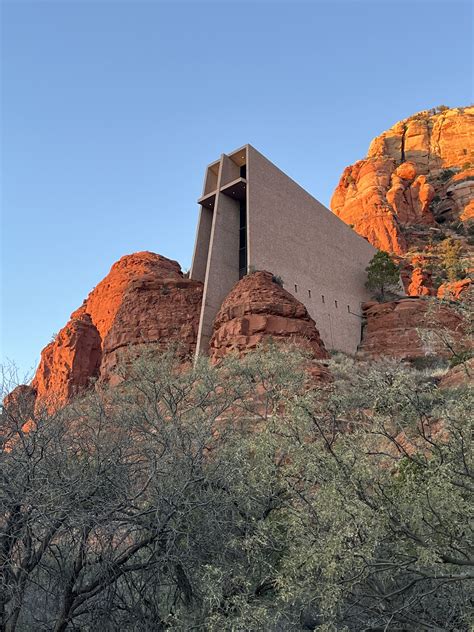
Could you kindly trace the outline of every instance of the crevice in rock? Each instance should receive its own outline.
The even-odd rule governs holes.
[[[401,140],[401,163],[405,162],[405,137],[407,129],[407,127],[408,126],[404,125]]]

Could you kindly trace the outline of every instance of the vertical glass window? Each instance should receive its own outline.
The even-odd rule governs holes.
[[[240,211],[239,234],[239,279],[246,275],[247,271],[247,234],[246,215],[247,217],[246,208],[246,204],[245,200],[240,200]]]

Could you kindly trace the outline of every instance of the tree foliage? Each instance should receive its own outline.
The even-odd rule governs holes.
[[[2,412],[0,612],[5,630],[145,630],[468,630],[473,572],[472,493],[472,394],[440,390],[429,376],[389,362],[360,365],[342,356],[332,362],[333,382],[318,387],[308,384],[300,354],[271,348],[248,355],[244,360],[229,359],[216,369],[204,361],[183,371],[171,354],[141,356],[128,370],[127,379],[116,389],[94,392],[54,415],[38,414],[25,432],[25,419],[8,409]]]
[[[462,262],[462,255],[463,249],[462,242],[451,237],[449,237],[440,243],[438,247],[438,254],[440,258],[440,264],[449,281],[455,281],[464,277],[465,271]]]
[[[374,256],[366,269],[367,275],[366,287],[373,292],[376,299],[384,300],[388,293],[396,291],[400,286],[400,275],[398,267],[387,253],[383,251],[378,251]]]

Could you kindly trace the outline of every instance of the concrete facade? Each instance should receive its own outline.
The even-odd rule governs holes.
[[[356,351],[361,335],[361,304],[371,298],[365,287],[366,267],[377,250],[250,145],[226,155],[207,167],[202,198],[198,199],[201,207],[190,277],[205,283],[197,349],[198,353],[207,353],[215,317],[224,299],[242,275],[255,270],[267,270],[282,278],[285,288],[304,304],[315,321],[326,348],[352,353]]]

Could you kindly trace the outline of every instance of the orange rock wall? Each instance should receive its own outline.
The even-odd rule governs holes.
[[[43,351],[32,385],[37,392],[37,407],[46,404],[50,410],[65,404],[75,395],[89,385],[92,379],[110,380],[116,370],[121,350],[139,345],[156,345],[161,348],[169,343],[178,342],[183,356],[192,354],[195,350],[203,284],[184,278],[178,263],[151,252],[140,252],[123,257],[113,265],[109,273],[94,289],[80,307],[72,314],[69,322]]]
[[[426,226],[437,227],[437,219],[445,212],[464,221],[472,217],[474,210],[473,203],[474,183],[469,178],[469,165],[474,168],[474,107],[449,109],[442,112],[425,111],[398,123],[372,141],[366,158],[346,168],[334,193],[331,202],[332,211],[379,249],[402,255],[410,248],[413,239],[407,227]]]
[[[327,358],[328,354],[320,337],[314,321],[309,315],[304,305],[274,281],[272,273],[260,271],[244,277],[236,284],[223,303],[214,322],[214,330],[210,344],[210,361],[217,362],[231,352],[241,355],[270,339],[277,342],[290,342],[310,352],[313,358]]]
[[[65,403],[89,384],[91,378],[98,377],[101,358],[101,338],[89,314],[85,313],[72,318],[51,343],[44,348],[41,354],[41,359],[31,386],[37,391],[38,404],[45,405],[51,410]]]

